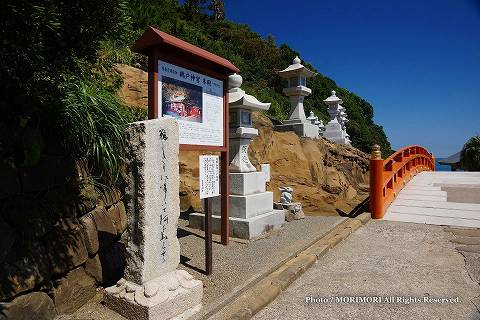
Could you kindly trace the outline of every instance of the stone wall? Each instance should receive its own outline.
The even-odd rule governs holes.
[[[97,285],[107,286],[114,283],[123,276],[125,247],[121,238],[127,226],[127,218],[121,192],[117,190],[112,190],[101,195],[97,194],[93,189],[83,188],[79,190],[72,181],[85,174],[78,166],[67,161],[50,161],[22,173],[10,168],[1,172],[7,172],[7,179],[0,181],[0,319],[51,319],[58,314],[73,312],[95,295]]]

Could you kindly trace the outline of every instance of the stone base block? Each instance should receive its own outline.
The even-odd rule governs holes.
[[[107,307],[115,311],[128,319],[134,320],[187,319],[200,310],[203,293],[203,285],[201,281],[195,279],[187,272],[183,270],[175,270],[145,283],[144,285],[139,285],[126,280],[122,279],[114,286],[106,288],[107,293],[105,299]]]
[[[325,135],[323,137],[334,143],[339,144],[350,144],[350,142],[344,137],[335,136],[327,135],[323,134]]]
[[[230,217],[230,236],[243,239],[255,239],[273,230],[279,229],[285,222],[285,210],[270,210],[272,211],[246,219]],[[189,220],[190,227],[198,229],[204,230],[204,222],[205,216],[201,213],[190,213]],[[212,215],[212,232],[216,234],[220,234],[221,226],[221,217],[218,215]]]
[[[232,217],[245,219],[250,218],[266,213],[271,212],[273,205],[273,193],[269,191],[265,192],[242,196],[242,195],[229,195],[230,207],[230,216]],[[220,197],[216,197],[212,199],[212,215],[220,215],[221,209],[221,204]]]
[[[266,181],[265,172],[250,172],[246,173],[230,173],[230,195],[247,195],[257,193],[262,193],[266,191],[265,185]]]
[[[345,137],[345,133],[342,129],[340,124],[336,123],[328,123],[326,126],[326,131],[323,132],[323,137],[335,143],[340,144],[346,144],[350,141]]]
[[[278,131],[292,131],[296,133],[298,135],[304,137],[314,138],[318,138],[319,136],[319,127],[316,125],[308,123],[293,123],[291,124],[287,124],[277,125],[273,128]]]
[[[274,208],[277,209],[284,209],[286,212],[285,216],[287,222],[291,222],[289,221],[304,219],[305,217],[302,206],[300,202],[294,202],[286,204],[278,202],[274,202]]]

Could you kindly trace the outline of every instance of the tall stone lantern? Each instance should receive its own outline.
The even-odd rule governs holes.
[[[291,109],[291,113],[289,119],[285,121],[280,125],[276,125],[275,129],[279,131],[293,131],[299,135],[305,137],[318,138],[318,127],[307,120],[305,113],[303,104],[305,97],[311,94],[311,89],[306,86],[306,79],[314,76],[318,74],[310,70],[301,64],[301,60],[297,57],[293,60],[293,64],[289,66],[285,69],[277,72],[279,76],[288,80],[288,84],[286,88],[283,89],[283,93],[290,99]]]
[[[250,172],[255,172],[256,168],[251,163],[248,156],[248,149],[252,139],[258,135],[258,130],[252,127],[252,111],[259,110],[265,111],[269,109],[271,103],[263,103],[259,101],[254,97],[245,93],[240,87],[243,81],[242,76],[235,74],[229,77],[229,112],[230,156],[230,172],[237,172],[241,173]]]
[[[252,111],[269,110],[270,103],[262,103],[241,89],[242,77],[237,74],[229,76],[229,90],[228,95],[230,112],[229,116],[230,146],[230,193],[229,197],[230,207],[230,228],[231,236],[246,239],[254,239],[269,231],[280,228],[285,220],[285,214],[283,210],[273,210],[273,193],[266,190],[266,176],[264,172],[257,172],[255,167],[251,164],[248,154],[249,145],[254,137],[258,136],[258,130],[252,127]],[[218,233],[220,229],[220,197],[212,199],[212,228],[214,233]],[[189,220],[190,226],[194,228],[203,228],[204,215],[200,213],[191,213]]]
[[[344,129],[344,119],[346,119],[346,115],[344,107],[340,104],[344,102],[340,98],[336,96],[336,92],[332,90],[332,95],[323,101],[328,107],[328,112],[330,116],[330,120],[325,127],[325,130],[322,136],[335,143],[342,144],[348,144],[347,139],[345,136],[346,132]]]

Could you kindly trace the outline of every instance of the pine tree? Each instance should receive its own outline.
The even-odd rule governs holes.
[[[211,2],[208,8],[212,11],[212,16],[215,21],[224,20],[225,18],[224,0],[211,0]]]
[[[193,17],[200,14],[203,11],[204,7],[203,5],[205,4],[206,0],[186,0],[184,4],[185,11],[188,17]]]

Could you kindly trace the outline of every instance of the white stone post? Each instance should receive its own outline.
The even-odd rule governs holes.
[[[127,179],[126,197],[128,224],[126,263],[125,275],[117,284],[107,289],[106,305],[128,319],[168,319],[180,316],[187,318],[200,309],[203,292],[202,282],[194,279],[188,272],[177,269],[180,257],[180,249],[177,237],[177,224],[180,212],[179,199],[179,170],[178,163],[179,143],[178,124],[174,119],[163,118],[132,123],[127,127],[127,148],[126,153]]]

